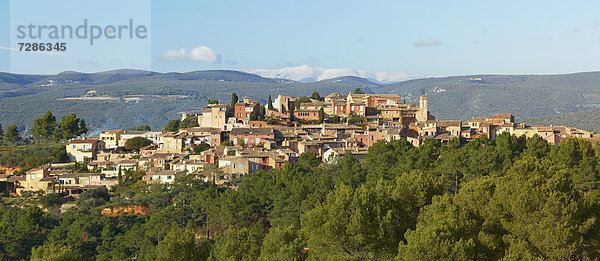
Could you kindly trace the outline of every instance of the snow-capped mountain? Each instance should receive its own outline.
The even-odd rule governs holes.
[[[380,83],[392,83],[421,78],[426,78],[431,76],[418,74],[411,74],[395,72],[372,72],[354,69],[329,69],[314,67],[307,65],[303,65],[299,66],[278,69],[254,69],[240,70],[245,72],[255,74],[267,78],[279,78],[292,80],[302,82],[310,82],[324,80],[344,76],[354,76],[368,79],[369,80]]]

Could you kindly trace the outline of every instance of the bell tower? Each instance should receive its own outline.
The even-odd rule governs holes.
[[[428,119],[428,101],[427,97],[423,91],[423,95],[421,97],[420,95],[419,105],[419,109],[416,115],[416,120],[419,121],[427,121]]]

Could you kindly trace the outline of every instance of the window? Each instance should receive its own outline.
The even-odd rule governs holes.
[[[259,142],[260,144],[260,138],[256,138],[255,142],[258,144]]]
[[[172,176],[169,175],[168,177],[167,175],[167,179],[172,179]]]
[[[234,162],[233,167],[235,170],[236,168],[236,164]]]
[[[244,164],[242,162],[240,165],[241,170],[242,169],[244,168]]]

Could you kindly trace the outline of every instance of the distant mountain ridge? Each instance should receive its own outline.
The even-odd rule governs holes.
[[[242,70],[242,71],[258,75],[269,78],[276,78],[292,80],[302,82],[312,82],[336,78],[346,76],[351,76],[364,78],[377,83],[386,84],[422,78],[426,78],[430,76],[418,74],[399,73],[387,72],[371,72],[363,70],[351,69],[346,68],[328,69],[306,65],[301,65],[299,66],[289,67],[278,69],[256,69]]]
[[[215,99],[228,104],[233,91],[240,97],[247,97],[265,103],[269,94],[275,98],[278,94],[308,96],[317,90],[322,96],[332,93],[348,94],[358,87],[367,93],[397,94],[410,103],[416,103],[423,90],[429,97],[430,112],[439,119],[452,119],[467,120],[472,117],[491,115],[503,112],[513,113],[519,120],[577,112],[584,116],[587,110],[600,108],[600,72],[589,72],[559,75],[474,75],[416,79],[390,84],[382,84],[362,77],[352,76],[342,76],[311,82],[301,82],[285,79],[269,78],[245,72],[228,70],[216,70],[163,73],[125,69],[94,73],[65,72],[54,75],[28,75],[0,73],[0,123],[4,126],[15,123],[21,126],[31,126],[34,119],[43,115],[48,110],[52,110],[59,118],[73,111],[97,128],[125,128],[137,125],[148,124],[155,128],[162,128],[168,120],[180,117],[179,112],[204,108],[208,99]],[[587,120],[585,129],[600,130],[600,123]],[[88,90],[95,90],[99,98],[85,98]]]

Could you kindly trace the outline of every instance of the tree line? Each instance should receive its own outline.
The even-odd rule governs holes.
[[[31,132],[33,141],[39,143],[51,141],[58,141],[72,139],[88,132],[89,131],[85,120],[77,117],[73,112],[63,117],[60,124],[50,110],[41,117],[35,119]],[[7,145],[14,146],[25,142],[15,123],[7,127],[5,132],[0,124],[0,145]]]
[[[185,176],[168,185],[146,184],[142,179],[144,173],[124,171],[121,182],[111,190],[86,191],[66,213],[55,214],[56,200],[41,200],[48,212],[32,207],[21,209],[5,205],[0,207],[0,259],[65,260],[121,260],[135,258],[141,260],[426,260],[575,259],[600,259],[599,186],[598,165],[600,145],[582,139],[568,138],[557,145],[550,145],[541,137],[515,137],[505,133],[493,141],[483,137],[465,144],[456,139],[446,144],[430,140],[415,148],[406,140],[381,141],[372,146],[361,164],[349,151],[334,164],[323,164],[320,158],[311,153],[302,154],[297,164],[244,176],[237,190],[202,181],[193,175]],[[110,217],[99,214],[104,206],[142,205],[150,209],[151,215]],[[207,167],[199,176],[222,175],[216,167]]]

